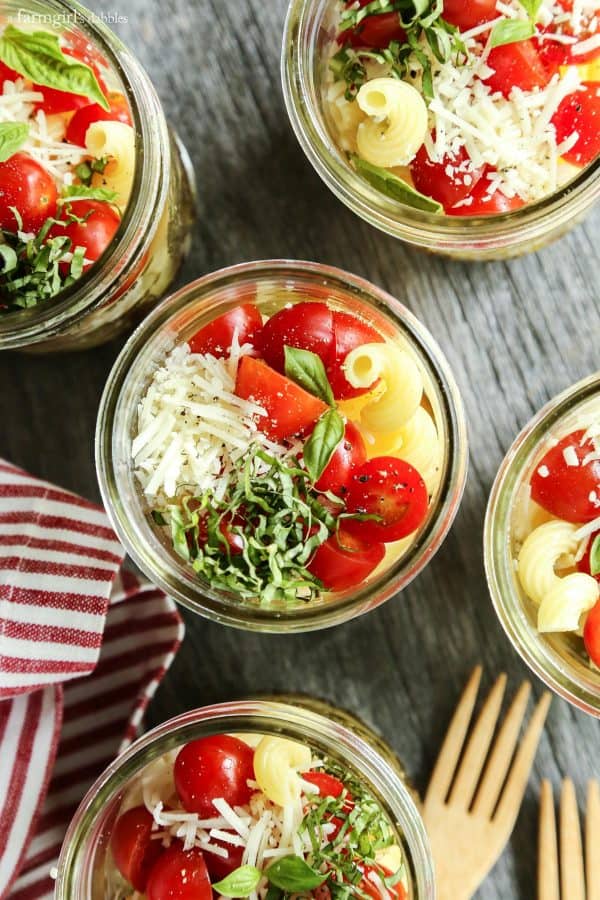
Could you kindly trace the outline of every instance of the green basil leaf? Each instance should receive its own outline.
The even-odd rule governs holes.
[[[303,458],[308,472],[313,483],[319,479],[344,435],[344,422],[340,414],[334,409],[330,409],[319,418],[314,429],[303,448]]]
[[[492,30],[490,39],[491,47],[495,47],[525,40],[532,37],[536,31],[531,21],[520,19],[506,19],[497,23]]]
[[[260,870],[253,866],[249,865],[245,865],[238,868],[232,872],[222,880],[212,885],[213,889],[223,896],[233,898],[241,898],[246,897],[255,890],[262,876]]]
[[[57,35],[46,31],[24,32],[9,24],[0,38],[0,60],[23,76],[38,84],[55,89],[83,96],[109,110],[110,106],[91,67],[80,61],[63,53]]]
[[[542,4],[543,0],[520,0],[521,5],[527,12],[529,17],[534,24],[536,22],[539,11]]]
[[[18,262],[18,258],[14,249],[6,244],[0,244],[0,273],[5,274],[10,272],[16,269]]]
[[[590,551],[590,571],[592,576],[600,575],[600,534],[597,534],[592,544]]]
[[[307,864],[301,857],[291,855],[282,858],[272,864],[265,873],[271,884],[287,892],[293,893],[314,890],[327,880],[328,875],[316,871]]]
[[[411,207],[429,212],[438,214],[443,212],[443,206],[432,198],[424,195],[417,191],[397,176],[385,169],[371,164],[355,155],[351,157],[358,173],[376,189],[395,200]]]
[[[103,188],[88,186],[84,184],[82,185],[69,185],[64,187],[62,193],[62,198],[71,200],[84,199],[91,199],[111,203],[115,201],[117,196],[116,192]]]
[[[0,123],[0,162],[5,162],[18,151],[25,141],[29,133],[29,126],[27,123],[15,122]]]
[[[292,347],[286,345],[284,349],[285,357],[285,373],[287,377],[294,381],[310,393],[318,397],[330,406],[334,405],[333,393],[328,380],[323,362],[318,355],[310,351]]]

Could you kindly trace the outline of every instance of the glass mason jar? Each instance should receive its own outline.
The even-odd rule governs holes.
[[[600,717],[600,671],[591,666],[583,650],[581,637],[568,633],[540,633],[536,627],[537,607],[523,592],[514,564],[514,541],[515,513],[519,511],[519,491],[529,480],[541,457],[558,439],[573,430],[578,419],[591,411],[600,409],[600,373],[579,382],[550,401],[524,428],[508,451],[496,477],[488,503],[484,533],[485,568],[489,587],[496,612],[511,643],[534,673],[559,695],[586,712]]]
[[[315,750],[348,767],[376,797],[394,827],[406,861],[410,887],[409,900],[435,900],[433,864],[424,826],[413,800],[398,774],[376,750],[353,732],[339,724],[303,708],[258,700],[247,700],[210,706],[183,714],[157,727],[139,739],[110,765],[87,793],[73,818],[62,847],[55,889],[55,900],[104,900],[110,831],[119,813],[124,795],[152,761],[192,740],[221,733],[280,735],[309,745]]]
[[[246,263],[212,273],[184,287],[154,310],[128,341],[109,376],[100,407],[96,436],[96,462],[101,492],[113,524],[131,557],[152,581],[185,606],[216,621],[252,630],[279,632],[305,631],[331,626],[375,608],[405,587],[427,564],[441,544],[456,514],[463,491],[467,464],[467,435],[462,402],[449,366],[431,335],[400,302],[359,277],[319,264],[281,260]],[[398,334],[407,341],[419,361],[426,380],[426,390],[444,450],[439,483],[431,501],[429,515],[409,549],[382,574],[362,586],[341,591],[327,599],[291,606],[264,606],[247,604],[199,579],[190,565],[177,556],[152,521],[134,475],[131,448],[139,403],[155,370],[175,344],[188,339],[201,327],[226,310],[248,301],[269,312],[269,303],[305,298],[326,298],[331,306],[351,312],[365,308],[383,333]]]
[[[298,140],[311,163],[330,189],[351,209],[368,222],[388,234],[431,252],[462,259],[484,260],[508,258],[537,250],[563,235],[582,219],[600,195],[600,157],[571,181],[552,195],[507,214],[465,218],[427,213],[404,205],[388,197],[369,184],[354,171],[336,142],[325,104],[325,89],[330,44],[335,35],[340,0],[291,0],[285,27],[282,55],[282,80],[287,111]]]
[[[91,43],[106,58],[110,70],[129,104],[136,136],[136,162],[133,188],[117,233],[99,262],[77,281],[54,298],[27,309],[0,315],[0,349],[28,348],[37,351],[79,350],[105,342],[132,325],[148,307],[154,305],[171,284],[189,247],[190,231],[195,212],[195,187],[191,163],[184,147],[168,126],[158,97],[147,75],[135,57],[101,21],[77,3],[64,0],[4,0],[0,22],[23,28],[29,22],[60,34],[68,32]]]

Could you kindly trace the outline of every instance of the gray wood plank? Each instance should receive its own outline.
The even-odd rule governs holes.
[[[496,470],[515,433],[547,398],[597,368],[597,346],[589,337],[599,334],[597,238],[600,210],[558,244],[535,255],[507,263],[461,264],[423,255],[371,229],[338,203],[322,184],[299,149],[286,118],[279,81],[279,52],[286,0],[224,0],[127,0],[116,10],[129,19],[116,29],[146,65],[173,123],[190,150],[199,182],[200,212],[192,252],[178,283],[216,268],[247,259],[283,256],[324,261],[363,275],[402,299],[429,327],[446,352],[457,375],[468,410],[471,444],[471,469],[464,500],[452,532],[434,562],[404,593],[373,614],[328,632],[286,638],[240,633],[186,615],[188,638],[149,712],[151,724],[201,704],[263,692],[310,692],[354,711],[382,732],[398,750],[419,788],[424,786],[455,701],[473,664],[484,662],[488,686],[499,669],[509,672],[512,691],[528,673],[504,637],[492,610],[483,573],[481,535],[486,498]],[[119,341],[93,352],[54,359],[8,354],[0,355],[0,455],[91,498],[97,498],[92,441],[98,398],[119,346]],[[570,773],[581,791],[587,778],[598,774],[598,727],[596,722],[555,699],[522,812],[511,845],[479,893],[479,900],[531,899],[534,895],[535,835],[539,778]],[[108,6],[96,0],[89,4],[99,14]]]

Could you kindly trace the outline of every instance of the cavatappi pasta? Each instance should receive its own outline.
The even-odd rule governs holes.
[[[102,173],[95,173],[92,178],[92,185],[109,191],[115,194],[115,201],[121,208],[125,207],[130,197],[135,171],[135,134],[132,125],[116,121],[104,121],[91,123],[86,133],[86,147],[92,157],[109,159]]]
[[[361,157],[374,165],[385,168],[408,165],[424,141],[428,124],[427,108],[421,94],[411,85],[395,78],[381,77],[370,80],[359,89],[356,101],[367,118],[358,124],[356,140],[358,151]]]

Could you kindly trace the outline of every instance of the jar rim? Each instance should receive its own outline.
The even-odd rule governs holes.
[[[482,253],[502,247],[507,253],[526,242],[534,244],[571,221],[578,221],[600,196],[600,156],[579,172],[577,176],[552,194],[510,212],[485,216],[460,217],[434,214],[412,208],[388,197],[367,182],[349,166],[318,113],[318,98],[315,86],[313,53],[315,33],[324,9],[335,0],[290,0],[285,22],[281,61],[281,76],[285,103],[290,123],[305,154],[319,175],[334,194],[357,215],[383,232],[425,249],[446,253],[465,252]]]
[[[160,223],[155,213],[166,204],[170,169],[170,149],[168,129],[159,99],[145,71],[131,52],[103,22],[75,0],[44,0],[43,5],[74,24],[92,44],[99,47],[123,85],[131,111],[136,138],[134,179],[130,196],[117,232],[102,257],[72,285],[59,292],[56,296],[33,307],[0,315],[0,349],[13,349],[43,341],[73,326],[105,300],[108,279],[112,290],[119,291],[142,258]],[[14,0],[15,7],[22,11],[36,5],[35,0]]]
[[[343,759],[365,780],[405,839],[410,857],[407,861],[417,888],[416,900],[435,900],[436,894],[432,856],[423,820],[411,795],[399,774],[379,752],[358,734],[343,725],[307,708],[270,700],[249,698],[206,706],[183,713],[155,727],[136,740],[109,765],[90,788],[82,800],[70,824],[61,849],[54,895],[56,900],[72,900],[80,895],[74,893],[73,884],[81,875],[82,857],[86,858],[86,844],[101,810],[148,764],[169,750],[197,737],[210,733],[262,732],[283,734],[291,739],[301,740]],[[214,730],[207,730],[212,722],[216,725]]]
[[[433,337],[408,309],[390,295],[361,278],[323,264],[286,260],[265,260],[239,264],[216,271],[188,284],[162,302],[135,331],[121,352],[108,378],[100,404],[96,434],[96,465],[102,498],[114,528],[133,559],[151,580],[184,606],[210,619],[245,629],[271,632],[316,630],[337,624],[379,605],[408,584],[422,569],[441,545],[455,516],[464,488],[467,464],[467,441],[465,415],[459,391],[447,361]],[[121,402],[133,403],[130,370],[150,337],[167,332],[169,324],[186,305],[242,285],[249,280],[265,282],[269,280],[277,284],[301,283],[310,292],[310,285],[328,286],[384,312],[400,330],[408,335],[428,366],[428,373],[439,396],[448,446],[444,477],[437,496],[437,506],[414,545],[376,581],[352,592],[347,597],[289,610],[273,609],[241,603],[227,603],[218,592],[212,592],[197,579],[185,578],[172,556],[162,548],[163,559],[157,559],[161,546],[152,547],[149,542],[147,516],[137,521],[139,511],[126,508],[123,502],[130,473],[130,464],[115,464],[117,440],[116,427],[127,429],[128,414],[120,409]],[[216,304],[224,302],[221,294]]]
[[[544,636],[528,621],[520,594],[515,588],[514,579],[509,578],[513,564],[513,557],[510,547],[511,519],[516,491],[522,483],[522,475],[539,452],[540,443],[579,406],[600,396],[600,371],[577,382],[548,401],[522,429],[509,448],[496,475],[489,497],[485,516],[483,542],[486,577],[494,609],[503,628],[512,645],[532,671],[553,691],[579,709],[600,718],[600,677],[590,670],[589,676],[579,673],[551,648]]]

